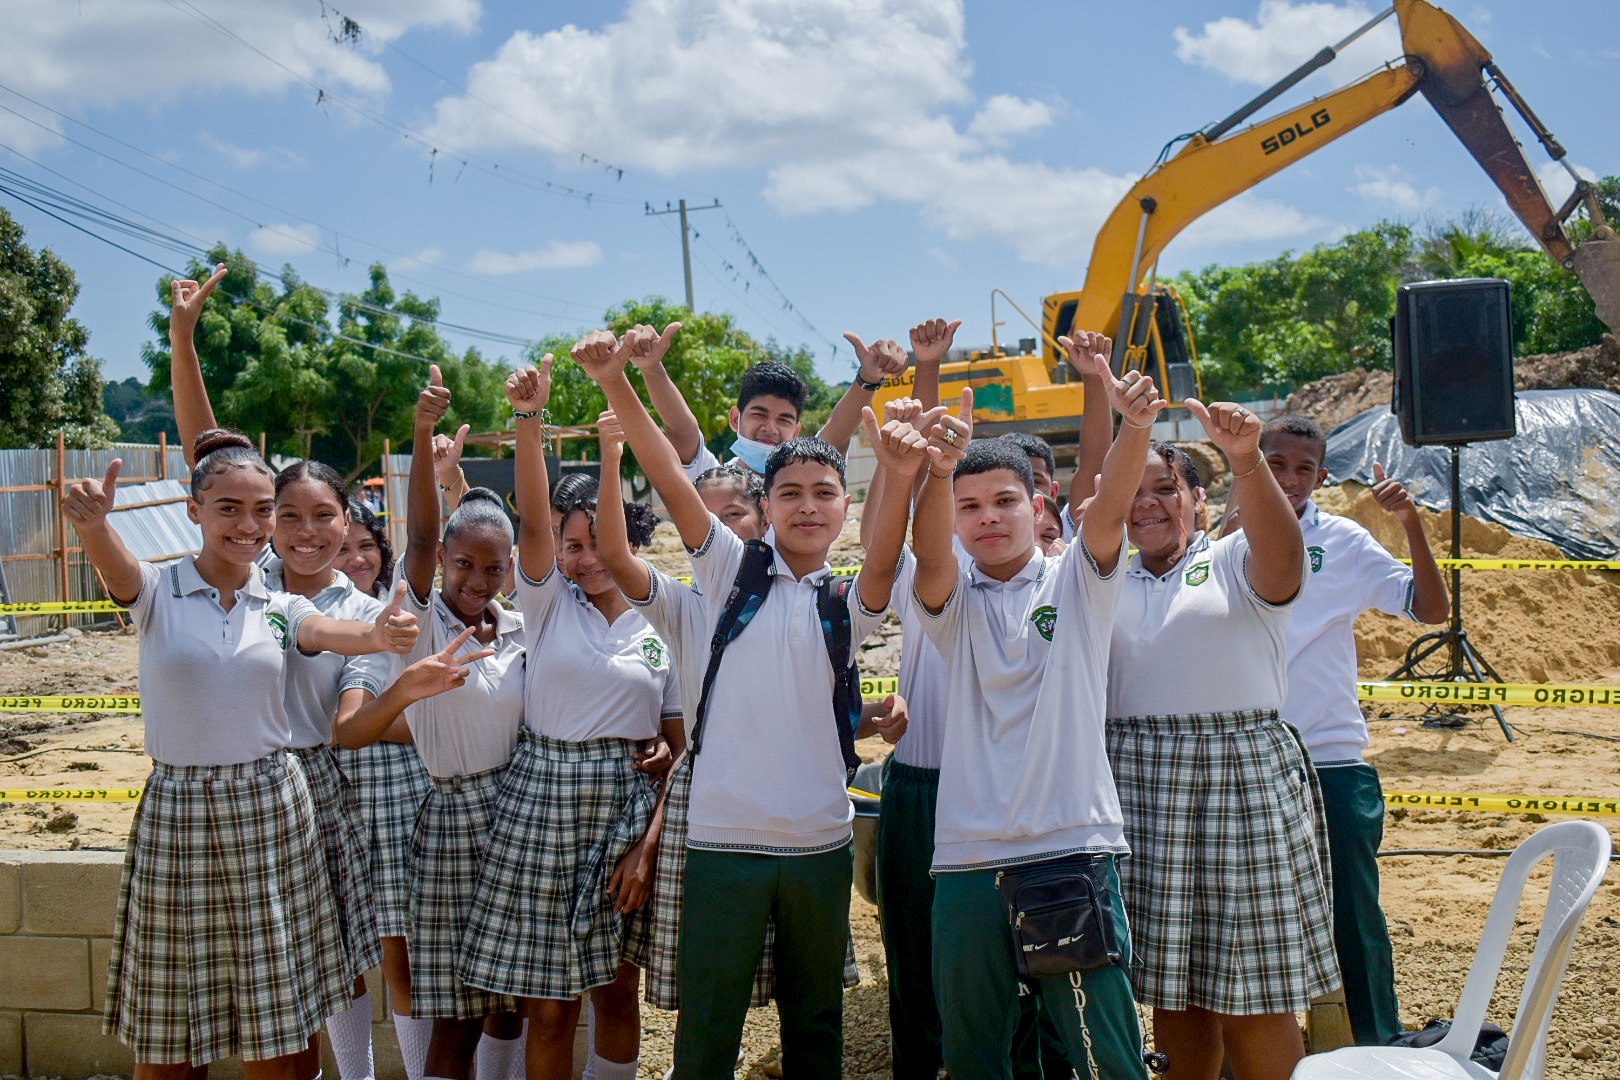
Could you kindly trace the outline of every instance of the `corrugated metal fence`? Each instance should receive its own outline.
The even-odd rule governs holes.
[[[114,457],[123,459],[114,523],[121,537],[140,558],[161,559],[197,550],[198,534],[184,519],[183,505],[190,476],[181,449],[163,444],[117,444],[106,450],[67,450],[59,444],[53,449],[0,449],[0,577],[10,602],[51,602],[105,599],[101,589],[61,511],[61,497],[67,486],[84,477],[101,478]],[[57,616],[20,617],[17,633],[39,633],[51,626],[103,616]]]

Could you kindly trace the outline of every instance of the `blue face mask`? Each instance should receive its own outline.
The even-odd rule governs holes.
[[[738,434],[731,449],[736,458],[753,471],[760,474],[765,472],[767,459],[776,448],[774,444],[767,444],[752,440]]]

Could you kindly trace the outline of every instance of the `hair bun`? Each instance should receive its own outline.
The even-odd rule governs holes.
[[[461,503],[464,504],[471,501],[489,501],[505,509],[505,501],[500,494],[487,487],[472,487],[462,496]]]
[[[199,462],[216,451],[228,448],[237,447],[257,452],[257,447],[247,436],[239,432],[220,428],[211,428],[199,434],[194,445],[194,459]]]

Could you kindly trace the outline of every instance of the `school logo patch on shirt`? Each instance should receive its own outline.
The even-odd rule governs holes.
[[[287,647],[288,630],[286,617],[278,613],[269,613],[266,617],[273,637],[279,648],[285,651]]]
[[[644,659],[653,670],[663,670],[665,662],[664,645],[660,639],[653,637],[649,637],[642,640],[641,645],[641,651]]]
[[[1311,572],[1314,574],[1320,572],[1324,564],[1325,558],[1325,549],[1320,546],[1313,545],[1306,548],[1310,561]]]
[[[1210,570],[1210,562],[1206,560],[1197,563],[1188,568],[1185,578],[1186,585],[1195,586],[1203,584],[1208,578]]]
[[[1031,620],[1037,630],[1046,641],[1050,642],[1053,637],[1058,612],[1054,606],[1047,605],[1039,608],[1031,615]]]

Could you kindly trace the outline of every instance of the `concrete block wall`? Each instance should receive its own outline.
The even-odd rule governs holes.
[[[123,854],[118,852],[0,850],[0,1074],[75,1079],[101,1074],[131,1074],[134,1061],[127,1048],[100,1030]],[[365,977],[373,1001],[374,1047],[378,1080],[405,1080],[380,970],[374,970]],[[211,1065],[210,1080],[233,1080],[241,1076],[240,1062],[233,1059]],[[323,1037],[326,1076],[338,1075]]]

